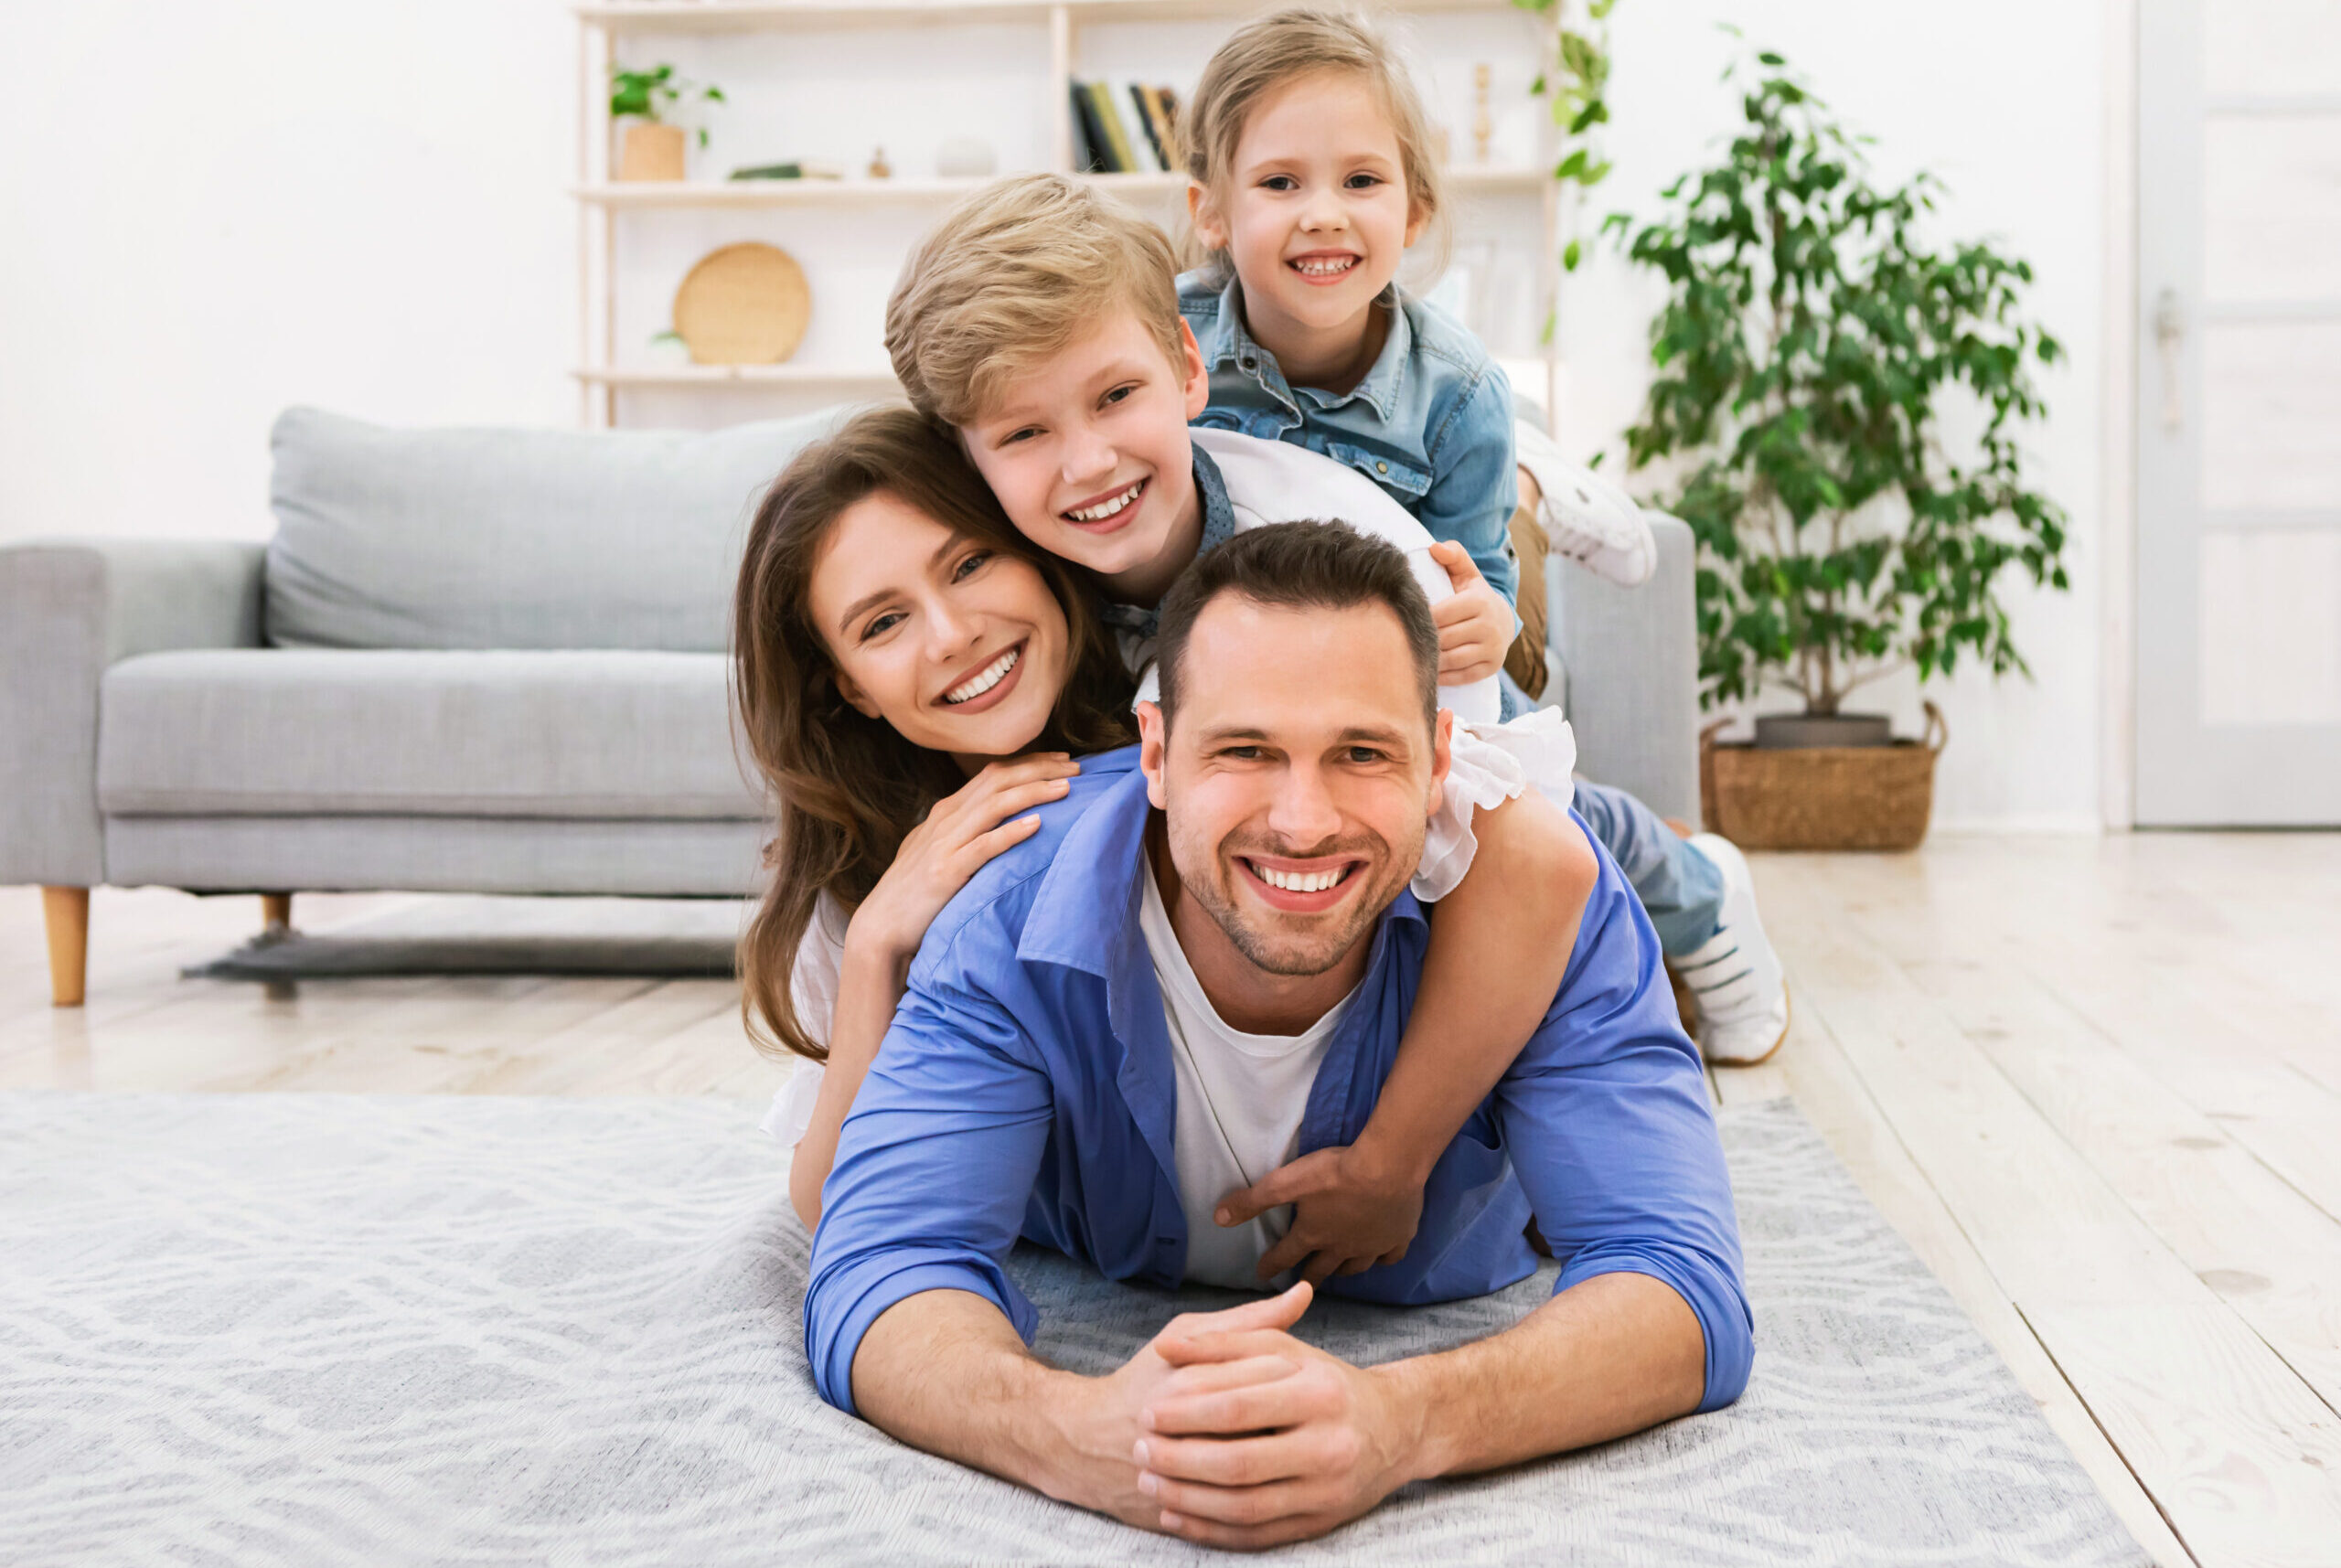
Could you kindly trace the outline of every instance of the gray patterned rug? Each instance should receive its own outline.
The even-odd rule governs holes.
[[[0,1106],[0,1563],[294,1564],[1186,1563],[1226,1559],[1090,1516],[896,1445],[814,1399],[798,1335],[807,1239],[785,1201],[778,1151],[753,1130],[754,1108],[725,1101],[11,1093]],[[2145,1562],[1990,1349],[1790,1106],[1725,1112],[1758,1325],[1756,1377],[1739,1405],[1590,1451],[1482,1477],[1411,1488],[1358,1524],[1269,1559],[1316,1563],[1759,1564],[2126,1564]],[[1232,1300],[1111,1287],[1063,1259],[1030,1253],[1015,1269],[1044,1316],[1042,1350],[1066,1366],[1099,1371],[1121,1360],[1178,1307]],[[1413,1313],[1327,1302],[1300,1330],[1335,1353],[1369,1362],[1478,1337],[1517,1317],[1550,1289],[1544,1278],[1486,1299]]]

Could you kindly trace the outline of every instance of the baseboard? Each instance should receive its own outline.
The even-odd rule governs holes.
[[[2042,813],[1976,817],[1936,817],[1929,824],[1930,834],[1960,836],[2073,836],[2098,837],[2109,829],[2096,815],[2074,813]]]

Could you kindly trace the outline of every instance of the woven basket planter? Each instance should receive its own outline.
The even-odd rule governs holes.
[[[1928,702],[1926,738],[1879,747],[1759,750],[1748,743],[1718,743],[1715,737],[1726,720],[1708,725],[1700,737],[1701,806],[1705,827],[1744,848],[1799,850],[1908,850],[1923,841],[1929,819],[1935,762],[1947,740],[1947,728],[1937,707]]]

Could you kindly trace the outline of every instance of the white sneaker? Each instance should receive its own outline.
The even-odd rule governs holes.
[[[1716,1064],[1752,1065],[1769,1058],[1784,1040],[1789,1022],[1789,1002],[1782,965],[1765,934],[1757,908],[1752,877],[1742,853],[1726,838],[1703,832],[1688,842],[1716,863],[1724,874],[1725,892],[1716,934],[1674,966],[1694,997],[1699,1019],[1700,1045],[1706,1061]]]
[[[1547,432],[1523,419],[1515,421],[1516,462],[1534,477],[1543,496],[1538,510],[1554,552],[1622,587],[1635,587],[1648,580],[1655,569],[1655,540],[1640,507],[1621,491],[1583,465],[1567,461]]]

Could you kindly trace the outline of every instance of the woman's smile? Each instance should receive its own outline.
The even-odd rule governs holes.
[[[951,686],[935,701],[962,715],[981,712],[1006,700],[1019,683],[1023,668],[1023,656],[1028,638],[987,659],[976,671]]]

